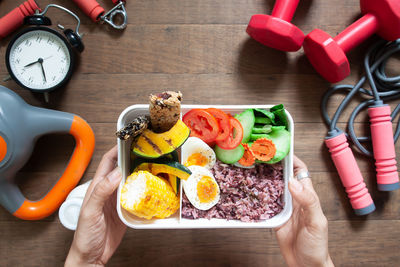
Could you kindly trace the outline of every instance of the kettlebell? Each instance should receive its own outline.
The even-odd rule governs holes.
[[[95,142],[94,134],[90,126],[79,116],[69,113],[35,107],[27,104],[24,100],[15,93],[3,86],[0,86],[0,204],[16,217],[26,220],[39,220],[48,216],[55,212],[65,199],[69,193],[78,183],[82,177],[91,159],[94,150]],[[68,133],[74,137],[76,145],[67,167],[62,175],[50,191],[41,199],[37,201],[33,201],[26,199],[14,181],[17,172],[24,166],[29,159],[33,151],[34,146],[39,137],[52,133]]]

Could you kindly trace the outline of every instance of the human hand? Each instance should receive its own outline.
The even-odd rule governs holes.
[[[322,211],[318,197],[314,189],[310,178],[304,178],[299,181],[296,179],[289,180],[289,190],[293,198],[293,213],[290,219],[283,226],[276,228],[276,236],[283,256],[286,262],[290,266],[334,266],[328,251],[328,222]],[[307,171],[307,167],[301,160],[294,156],[294,176],[303,171]]]
[[[116,189],[121,180],[121,174],[119,169],[116,165],[117,159],[117,148],[116,146],[105,154],[99,165],[94,178],[89,187],[85,196],[80,213],[78,224],[70,250],[64,266],[104,266],[111,257],[119,245],[126,230],[126,226],[119,219],[116,209]]]

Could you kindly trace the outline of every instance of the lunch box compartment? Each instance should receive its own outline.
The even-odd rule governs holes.
[[[148,220],[140,218],[123,209],[120,204],[120,195],[121,189],[125,182],[126,177],[130,175],[130,151],[132,140],[126,141],[118,140],[118,164],[121,169],[123,178],[118,188],[117,201],[117,211],[120,218],[128,227],[136,229],[178,229],[201,228],[275,228],[285,223],[290,217],[292,213],[292,200],[288,188],[288,181],[293,175],[294,124],[291,116],[287,110],[286,112],[289,124],[289,130],[291,134],[291,144],[289,153],[282,162],[283,166],[283,173],[285,186],[284,191],[284,201],[285,205],[283,210],[278,214],[270,219],[258,222],[244,222],[236,220],[214,219],[197,219],[193,220],[189,219],[181,218],[182,198],[179,211],[170,217],[165,219],[156,219]],[[212,107],[220,109],[228,113],[233,114],[239,113],[250,108],[260,108],[269,109],[274,105],[182,105],[182,115],[194,108],[207,108]],[[133,105],[125,109],[121,114],[118,120],[117,127],[118,130],[122,128],[128,123],[140,115],[149,115],[148,105],[141,104],[137,105]],[[180,197],[183,193],[181,183],[180,190]]]

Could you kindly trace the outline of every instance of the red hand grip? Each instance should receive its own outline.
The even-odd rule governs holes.
[[[36,3],[35,0],[28,0],[17,7],[1,18],[0,19],[0,39],[4,38],[5,37],[14,31],[18,28],[23,24],[23,21],[26,16],[33,15],[35,12],[35,10],[40,10],[40,9]]]
[[[372,212],[375,208],[373,201],[363,180],[363,178],[353,154],[348,144],[346,136],[342,133],[332,138],[326,139],[325,143],[331,153],[331,157],[335,165],[341,179],[342,183],[345,188],[351,204],[357,215],[364,215]]]
[[[101,15],[103,15],[105,11],[96,0],[73,0],[84,13],[92,19],[92,21],[96,22],[99,21]]]
[[[384,105],[385,106],[373,107],[368,109],[371,125],[370,125],[373,148],[374,157],[376,161],[375,165],[376,165],[378,189],[382,191],[391,191],[399,188],[399,176],[397,171],[396,160],[392,126],[390,114],[391,114],[390,106]]]

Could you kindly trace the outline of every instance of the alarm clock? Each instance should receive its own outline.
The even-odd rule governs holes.
[[[51,4],[46,7],[41,14],[37,10],[35,15],[25,17],[24,24],[33,26],[24,29],[14,36],[7,47],[6,56],[6,65],[11,78],[23,88],[36,92],[47,93],[61,87],[67,83],[71,77],[75,66],[75,57],[77,53],[81,53],[84,49],[79,32],[80,20],[74,13],[61,6]],[[61,25],[57,25],[63,29],[63,34],[53,28],[47,27],[52,24],[50,18],[43,16],[51,6],[62,10],[72,15],[78,22],[75,31],[68,29],[64,29]]]

